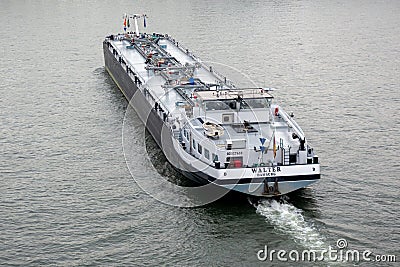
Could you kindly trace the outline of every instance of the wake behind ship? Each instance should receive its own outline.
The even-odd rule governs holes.
[[[188,178],[201,184],[212,183],[221,187],[251,195],[271,197],[285,194],[310,185],[320,179],[320,167],[317,155],[308,143],[302,130],[292,117],[273,101],[273,97],[268,88],[238,88],[229,80],[204,63],[191,52],[167,34],[147,33],[139,33],[138,19],[143,17],[145,25],[146,15],[124,16],[125,33],[107,36],[103,43],[105,67],[126,98],[133,107],[171,164]],[[135,32],[127,32],[131,19],[135,26]]]

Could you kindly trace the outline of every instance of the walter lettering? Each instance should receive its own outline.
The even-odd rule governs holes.
[[[257,176],[275,176],[277,172],[281,172],[281,168],[277,166],[278,167],[266,167],[252,168],[252,172]]]

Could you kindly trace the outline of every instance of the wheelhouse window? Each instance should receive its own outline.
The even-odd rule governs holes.
[[[205,105],[205,109],[206,111],[221,110],[225,110],[236,109],[237,103],[237,101],[235,100],[226,100],[222,101],[218,100],[213,100],[215,101],[208,101],[204,103]]]
[[[267,98],[255,98],[253,99],[242,99],[240,104],[240,108],[243,109],[248,109],[265,108],[269,108],[270,106],[271,100]]]
[[[206,111],[227,110],[236,110],[238,106],[239,105],[240,105],[240,109],[245,109],[266,108],[270,108],[271,98],[268,98],[262,97],[260,98],[244,98],[246,99],[241,98],[235,99],[221,100],[217,100],[205,101],[204,103],[205,109]]]
[[[196,142],[193,138],[192,145],[193,149],[196,149]]]

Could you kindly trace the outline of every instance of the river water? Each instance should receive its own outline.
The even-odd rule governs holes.
[[[372,255],[400,255],[399,193],[400,105],[400,2],[395,0],[315,1],[209,1],[108,1],[18,1],[2,0],[0,4],[0,44],[2,48],[0,64],[0,148],[0,265],[41,266],[45,265],[72,266],[90,265],[111,266],[293,266],[294,262],[260,261],[256,254],[266,246],[270,249],[298,250],[336,248],[337,239],[345,239],[351,249],[372,251]],[[167,205],[151,197],[136,184],[127,167],[121,140],[127,102],[104,69],[102,43],[104,36],[122,31],[122,15],[126,12],[148,13],[148,32],[169,33],[204,60],[212,63],[218,70],[239,83],[249,82],[277,88],[275,99],[288,111],[292,111],[319,155],[322,168],[322,177],[318,183],[278,201],[254,200],[243,197],[227,197],[208,205],[195,208],[181,208]],[[143,126],[135,114],[130,114],[129,119],[137,133],[131,144],[137,153],[133,173],[151,180],[161,176],[184,180],[172,171],[151,139],[144,132]],[[326,265],[395,266],[395,263],[338,263],[326,260],[318,263],[299,262],[298,266]],[[144,148],[150,152],[147,158],[138,153]]]

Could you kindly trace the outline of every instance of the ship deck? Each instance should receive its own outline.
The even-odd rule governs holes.
[[[147,69],[148,65],[142,49],[137,46],[132,46],[131,42],[125,39],[121,35],[110,41],[113,46],[123,58],[126,63],[139,78],[143,85],[151,94],[166,113],[176,117],[185,112],[184,107],[177,107],[177,102],[188,102],[182,95],[182,92],[178,92],[173,86],[169,87],[164,86],[168,83],[166,75],[162,75],[157,71]],[[293,146],[297,145],[295,141],[287,138],[288,127],[287,123],[278,119],[272,122],[268,121],[252,123],[253,131],[237,131],[242,126],[227,124],[223,126],[225,134],[216,139],[212,139],[215,145],[223,147],[229,140],[244,140],[248,149],[259,149],[261,136],[266,138],[266,145],[270,146],[270,143],[273,138],[277,141],[284,139],[286,144]],[[226,83],[224,77],[214,70],[210,72],[210,67],[204,64],[190,52],[180,45],[177,45],[173,39],[168,37],[161,37],[157,43],[151,43],[164,55],[174,59],[176,63],[172,68],[180,68],[187,65],[197,65],[201,67],[194,68],[193,78],[198,79],[204,84],[220,84],[222,88],[228,89],[229,83]],[[197,119],[192,118],[190,121],[194,129],[199,133],[204,136],[204,129],[202,123]],[[202,99],[211,100],[219,98],[210,91],[203,91],[195,93]],[[265,98],[273,98],[267,92],[257,93],[253,90],[248,92],[249,97],[257,97],[253,94],[257,94]],[[184,93],[189,95],[194,92],[186,88]],[[141,44],[140,38],[135,44]],[[260,113],[257,117],[263,117]],[[241,96],[246,98],[246,94]],[[233,99],[235,96],[229,96]],[[133,74],[129,74],[133,78]]]
[[[275,122],[272,126],[270,122],[260,122],[256,123],[250,123],[253,128],[251,131],[240,131],[245,128],[238,124],[234,125],[230,124],[222,124],[223,129],[224,127],[225,134],[221,136],[217,139],[212,139],[216,145],[225,145],[227,140],[246,140],[247,145],[250,149],[254,149],[254,145],[257,149],[260,145],[260,136],[264,136],[269,139],[265,142],[268,146],[269,140],[273,138],[274,133],[276,138],[278,141],[280,137],[284,138],[284,137],[288,131],[288,125],[283,122]],[[195,129],[199,132],[205,132],[201,122],[197,119],[193,119],[191,122]]]
[[[196,63],[196,60],[192,57],[194,56],[190,53],[191,52],[187,53],[181,50],[183,49],[178,47],[170,40],[168,39],[163,39],[158,43],[161,45],[166,45],[165,51],[167,52],[178,61],[183,65],[187,64],[192,64]],[[215,75],[214,72],[210,72],[209,69],[204,68],[206,67],[202,67],[195,70],[194,74],[194,78],[198,78],[204,82],[205,83],[216,83],[216,81],[220,81],[220,78]]]
[[[145,62],[146,60],[140,52],[135,48],[133,49],[129,41],[122,39],[120,40],[110,40],[114,48],[116,48],[119,54],[123,56],[127,64],[139,77],[141,81],[149,91],[151,91],[153,96],[155,96],[162,105],[164,109],[171,113],[173,113],[176,109],[175,103],[179,101],[185,101],[185,99],[174,89],[167,90],[162,87],[168,81],[162,76],[146,69],[147,64]],[[170,39],[164,38],[159,41],[159,45],[165,47],[164,49],[169,55],[177,60],[181,65],[190,64],[192,65],[199,61],[190,53],[188,53],[181,47],[176,46]],[[203,63],[200,68],[195,69],[193,77],[199,79],[206,84],[214,84],[222,81],[214,72],[210,72]]]

